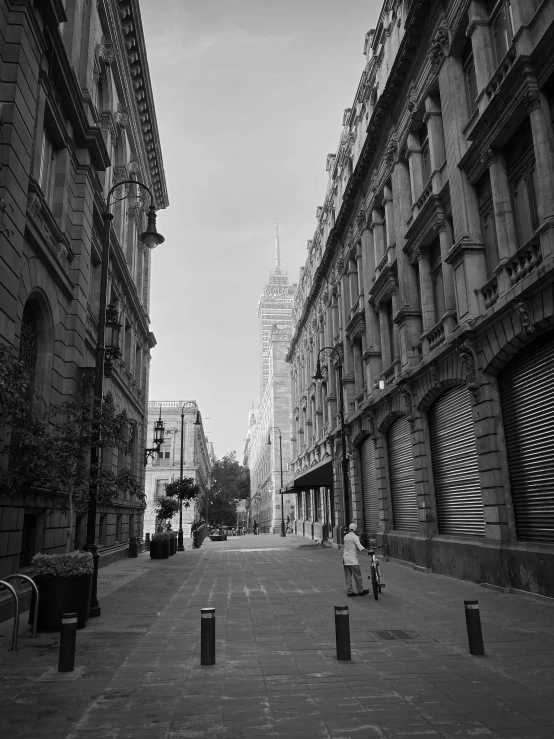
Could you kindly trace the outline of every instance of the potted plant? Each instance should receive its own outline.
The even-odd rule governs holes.
[[[34,578],[39,592],[38,622],[37,627],[39,631],[60,630],[62,613],[74,612],[78,614],[77,628],[84,628],[89,615],[93,566],[92,554],[87,552],[73,552],[62,554],[36,554],[32,561],[36,571]],[[32,603],[30,613],[34,612]]]
[[[150,545],[150,559],[165,559],[169,557],[170,553],[170,546],[171,532],[160,532],[152,535]]]

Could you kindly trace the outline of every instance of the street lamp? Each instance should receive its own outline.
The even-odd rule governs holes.
[[[283,472],[282,449],[282,432],[278,427],[274,426],[268,430],[268,435],[267,444],[271,446],[271,437],[270,435],[272,430],[275,430],[279,432],[279,442],[280,464],[280,482],[281,508],[281,532],[280,536],[285,537],[286,535],[284,518],[283,499]]]
[[[323,380],[323,375],[321,370],[320,355],[326,351],[330,354],[336,365],[338,373],[339,395],[339,402],[341,425],[342,459],[342,468],[345,524],[348,525],[350,521],[350,501],[348,479],[348,463],[346,455],[346,444],[344,414],[344,404],[342,378],[342,362],[340,354],[334,347],[324,347],[318,351],[316,369],[313,379],[320,385]]]
[[[161,445],[164,443],[165,429],[163,421],[161,417],[161,405],[160,410],[159,418],[154,425],[154,434],[153,439],[154,447],[149,448],[145,448],[144,453],[145,451],[144,464],[146,465],[150,457],[153,461],[156,454],[159,454]]]
[[[180,457],[180,474],[181,486],[183,482],[184,452],[184,414],[185,408],[193,406],[196,407],[196,417],[193,425],[197,426],[201,425],[200,415],[197,404],[193,401],[190,401],[182,405],[181,412],[181,434]],[[181,494],[179,497],[180,502],[179,519],[178,544],[177,551],[184,551],[184,541],[182,523],[182,507],[183,499]]]
[[[151,249],[164,242],[164,237],[156,231],[156,212],[153,195],[150,189],[142,183],[134,180],[125,180],[117,183],[109,190],[106,200],[106,210],[101,214],[104,223],[103,236],[97,341],[95,353],[94,394],[96,406],[101,407],[103,396],[103,379],[110,374],[119,345],[114,346],[114,341],[119,339],[120,322],[116,307],[111,304],[107,307],[107,289],[110,254],[111,224],[114,217],[110,210],[112,196],[114,191],[128,184],[146,191],[150,197],[147,230],[137,237],[147,248]],[[92,553],[94,565],[91,594],[90,617],[98,617],[101,612],[97,595],[98,564],[99,556],[96,540],[97,484],[93,481],[89,489],[89,502],[87,516],[87,532],[85,550]],[[101,448],[93,446],[91,450],[91,467],[99,471],[101,460]],[[107,327],[111,332],[109,348],[105,344]],[[134,195],[130,190],[115,202],[118,202]]]

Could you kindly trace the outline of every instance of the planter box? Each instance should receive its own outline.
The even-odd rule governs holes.
[[[52,631],[60,629],[62,614],[76,611],[78,615],[77,627],[83,629],[89,617],[92,579],[92,574],[69,577],[60,577],[39,575],[34,578],[39,592],[38,622],[37,627],[39,631]],[[31,622],[34,609],[34,594],[29,613],[29,621]]]
[[[155,559],[164,559],[169,557],[170,549],[170,540],[166,539],[164,540],[152,540],[150,543],[150,558]]]

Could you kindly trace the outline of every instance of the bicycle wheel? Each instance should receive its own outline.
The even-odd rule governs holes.
[[[379,592],[379,585],[375,568],[373,565],[371,568],[371,578],[372,588],[375,600],[378,600]]]

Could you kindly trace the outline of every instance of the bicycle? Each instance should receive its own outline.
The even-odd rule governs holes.
[[[371,573],[367,578],[371,580],[373,593],[376,601],[385,586],[385,584],[381,582],[379,568],[379,562],[375,554],[375,549],[385,547],[382,545],[370,545],[369,548],[368,555],[371,559]]]

